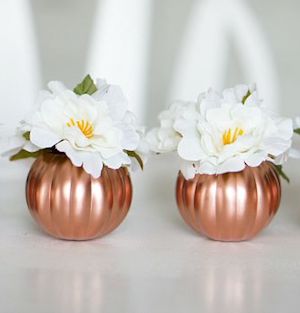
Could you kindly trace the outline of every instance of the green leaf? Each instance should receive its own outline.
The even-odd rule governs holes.
[[[29,157],[37,158],[43,151],[44,150],[40,150],[35,152],[30,152],[22,149],[14,155],[10,157],[10,161],[20,160],[22,159],[31,158]]]
[[[300,128],[296,128],[298,129],[294,129],[294,133],[295,133],[300,135]]]
[[[245,103],[251,94],[251,92],[252,91],[248,90],[245,96],[244,96],[242,100],[242,104],[246,104]]]
[[[22,136],[26,139],[25,140],[29,141],[30,139],[30,131],[25,132]]]
[[[144,166],[142,158],[134,151],[125,150],[125,151],[129,157],[135,158],[140,166],[143,171]]]
[[[283,170],[282,165],[275,165],[275,168],[279,176],[281,177],[289,183],[290,181],[289,177],[287,176]]]
[[[97,91],[97,87],[94,82],[90,75],[87,75],[83,80],[83,81],[76,86],[73,90],[77,95],[80,95],[87,94],[91,95]]]

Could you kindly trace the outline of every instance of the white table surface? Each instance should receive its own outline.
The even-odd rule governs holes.
[[[284,193],[280,210],[270,226],[260,235],[251,241],[239,243],[227,243],[215,242],[204,238],[189,229],[180,218],[175,202],[174,193],[174,186],[176,175],[176,165],[166,159],[160,162],[156,159],[149,163],[146,172],[134,174],[133,181],[135,194],[130,213],[120,227],[106,237],[91,241],[82,242],[61,241],[44,234],[33,221],[26,208],[24,193],[24,175],[17,180],[0,181],[0,313],[7,313],[47,313],[75,313],[79,312],[124,313],[145,313],[208,312],[227,313],[246,312],[253,313],[300,312],[300,183],[293,172],[294,182],[290,186],[283,184]]]

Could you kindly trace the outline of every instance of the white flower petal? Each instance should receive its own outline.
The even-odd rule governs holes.
[[[154,151],[155,152],[159,152],[158,149],[158,128],[152,128],[146,135],[146,140],[149,146],[150,150]]]
[[[73,165],[78,167],[82,166],[83,160],[82,161],[81,151],[75,150],[68,141],[62,141],[56,145],[56,149],[61,152],[65,153],[67,156],[71,161]]]
[[[200,138],[194,137],[190,137],[186,136],[188,137],[183,137],[180,141],[178,145],[177,151],[179,156],[183,159],[189,161],[198,161],[202,159],[205,155],[201,147],[200,142]]]
[[[108,104],[109,112],[110,110],[110,115],[116,120],[121,120],[124,116],[127,110],[127,101],[120,87],[119,86],[111,85],[107,85],[106,87],[102,88],[93,94],[92,97],[98,100],[100,100],[104,101]]]
[[[213,89],[209,89],[205,95],[200,95],[198,99],[199,107],[201,115],[205,115],[205,113],[206,111],[220,106],[221,102],[221,98],[219,94],[215,91]]]
[[[239,100],[236,97],[235,91],[234,88],[228,88],[223,91],[223,96],[224,102],[229,103],[235,103]]]
[[[270,154],[274,156],[277,156],[283,153],[288,150],[291,146],[291,140],[282,140],[281,138],[271,137],[267,137],[263,142],[263,146],[266,151]]]
[[[164,153],[174,151],[178,148],[177,147],[178,143],[181,138],[175,130],[171,128],[166,129],[162,128],[156,128],[149,131],[146,136],[146,141],[148,142],[150,150],[155,152],[158,153]]]
[[[82,154],[83,163],[83,167],[86,172],[90,174],[95,178],[99,178],[101,175],[103,164],[102,160],[99,154],[96,152],[90,153],[86,152]]]
[[[278,130],[278,134],[280,137],[281,138],[286,140],[290,140],[293,135],[293,123],[292,119],[281,119],[279,123],[277,124]]]
[[[187,180],[192,179],[193,179],[196,173],[196,171],[195,166],[193,162],[183,161],[182,159],[180,166],[180,170],[183,175]]]
[[[23,149],[29,152],[35,152],[41,149],[35,145],[31,142],[30,141],[26,141],[23,147]]]
[[[267,153],[263,151],[249,155],[246,159],[245,162],[248,166],[252,167],[256,167],[260,165],[263,161],[265,161],[268,157]]]
[[[207,161],[201,161],[198,169],[199,174],[205,174],[212,175],[216,174],[216,165],[213,164]]]
[[[144,140],[142,139],[138,147],[135,151],[139,156],[142,160],[144,166],[145,165],[147,161],[149,151],[149,147],[148,143]],[[132,171],[136,171],[141,169],[141,167],[139,163],[135,157],[130,157]]]
[[[58,81],[50,81],[48,84],[48,88],[50,89],[53,94],[60,94],[66,91],[67,89],[66,87],[62,82]]]
[[[243,159],[239,157],[234,157],[226,160],[222,163],[217,166],[217,170],[216,172],[217,174],[221,174],[231,172],[237,172],[242,171],[245,167],[245,163]]]
[[[270,158],[269,161],[277,165],[281,165],[286,162],[289,156],[289,154],[287,150],[286,152],[279,155],[274,159],[275,158]]]
[[[126,112],[122,120],[122,122],[128,124],[128,125],[132,125],[133,127],[137,127],[137,119],[134,113],[130,112],[131,111],[126,111]]]
[[[110,168],[115,169],[117,169],[125,165],[130,165],[131,161],[127,154],[123,152],[122,152],[117,155],[111,157],[103,160],[104,164]]]
[[[10,154],[16,150],[16,149],[20,151],[25,142],[25,139],[21,137],[23,136],[19,136],[15,135],[17,136],[13,136],[6,138],[2,138],[0,141],[0,154],[5,156]]]
[[[53,100],[55,99],[48,99],[44,100],[41,104],[41,116],[43,119],[43,124],[45,123],[53,129],[57,129],[61,130],[65,124],[68,120],[65,115],[64,112],[64,106],[62,102]]]
[[[30,133],[30,139],[33,144],[43,149],[44,148],[48,148],[52,147],[62,139],[61,137],[60,137],[55,133],[50,130],[36,127],[33,127]]]
[[[256,107],[251,107],[240,104],[234,105],[230,113],[231,117],[233,121],[238,121],[244,129],[250,129],[255,128],[259,125],[261,124],[262,116],[262,112],[260,108]]]
[[[256,91],[254,91],[247,99],[245,105],[248,107],[254,107],[258,106],[258,107],[260,106],[262,101],[260,100]]]
[[[96,80],[97,92],[103,92],[107,89],[109,85],[108,85],[106,80],[105,79],[101,79],[97,78]]]
[[[149,150],[149,145],[145,137],[143,136],[141,136],[139,144],[136,150],[138,153],[144,155],[145,157],[148,155],[150,148]]]
[[[83,168],[87,173],[92,175],[95,179],[101,176],[102,168],[103,168],[103,164],[102,160],[100,156],[97,152],[90,152],[80,151],[73,149],[71,145],[67,141],[63,141],[56,145],[57,150],[61,152],[64,152],[71,161],[73,165],[78,167],[83,166]]]
[[[173,128],[179,133],[183,136],[189,136],[190,134],[195,135],[197,134],[197,130],[196,125],[197,125],[196,121],[193,121],[182,118],[178,118],[180,119],[176,119],[173,125]]]
[[[229,109],[226,107],[221,107],[219,108],[214,108],[207,111],[205,117],[208,123],[220,131],[222,131],[226,130],[232,126],[232,120],[231,118]]]
[[[249,90],[249,87],[247,85],[241,84],[239,85],[238,85],[234,88],[234,92],[236,96],[237,102],[241,102],[246,95]]]
[[[119,154],[122,150],[122,148],[118,146],[116,147],[101,147],[101,149],[99,149],[99,152],[104,159],[105,159],[109,158],[114,157]]]
[[[0,143],[0,154],[7,152],[11,150],[17,149],[23,146],[25,142],[25,139],[21,137],[23,136],[19,136],[15,135],[17,136],[13,136],[6,138],[1,138]]]
[[[121,123],[119,123],[117,124],[118,128],[122,130],[122,134],[121,145],[123,149],[130,150],[132,151],[136,149],[139,143],[140,137],[134,128],[129,124]]]

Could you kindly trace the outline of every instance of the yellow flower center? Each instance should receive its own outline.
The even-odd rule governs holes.
[[[70,118],[69,122],[66,123],[68,127],[73,127],[75,126],[79,128],[82,133],[86,138],[91,139],[94,135],[94,128],[92,123],[86,120],[80,120],[74,121],[74,119],[72,118]]]
[[[235,129],[231,129],[231,128],[227,130],[223,133],[222,140],[223,138],[223,144],[226,145],[234,143],[238,138],[240,136],[244,135],[244,133],[245,133],[243,129],[236,127]]]

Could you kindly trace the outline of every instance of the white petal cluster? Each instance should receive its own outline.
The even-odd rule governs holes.
[[[19,146],[28,151],[34,151],[49,148],[55,149],[66,154],[75,166],[82,166],[86,172],[96,178],[100,176],[104,165],[113,169],[117,169],[123,166],[129,166],[132,160],[126,152],[129,151],[136,151],[140,145],[143,132],[137,127],[135,116],[127,108],[127,102],[119,86],[109,85],[103,80],[97,80],[97,91],[91,95],[86,94],[78,95],[64,86],[61,82],[55,81],[50,82],[48,85],[50,91],[43,91],[39,99],[38,108],[32,116],[24,123],[26,130],[30,132],[30,141],[27,141],[19,135]],[[32,150],[27,150],[29,144]]]
[[[147,136],[151,150],[158,153],[176,151],[182,161],[181,171],[186,178],[192,178],[196,173],[207,174],[220,174],[228,172],[235,172],[243,170],[246,165],[255,167],[268,160],[278,164],[282,163],[291,146],[293,133],[293,125],[292,120],[278,117],[269,112],[263,107],[262,102],[259,98],[254,86],[239,85],[233,88],[224,90],[221,95],[211,89],[199,96],[198,101],[193,103],[177,102],[159,116],[160,122],[160,127],[150,131]]]
[[[23,134],[30,131],[31,126],[26,123],[25,121],[21,121],[18,126],[13,129],[5,125],[0,125],[2,126],[0,130],[1,134],[0,147],[0,154],[4,156],[10,156],[15,154],[22,149],[31,152],[35,152],[39,150],[39,147],[35,146],[31,141],[26,140]]]
[[[160,126],[159,128],[155,128],[149,131],[147,135],[147,139],[149,146],[150,150],[154,151],[158,153],[163,153],[172,151],[176,151],[178,144],[180,141],[182,136],[177,131],[174,125],[178,119],[182,119],[188,121],[192,118],[193,112],[196,113],[195,108],[196,110],[195,104],[188,102],[177,101],[171,104],[171,106],[167,110],[163,111],[159,114]]]

